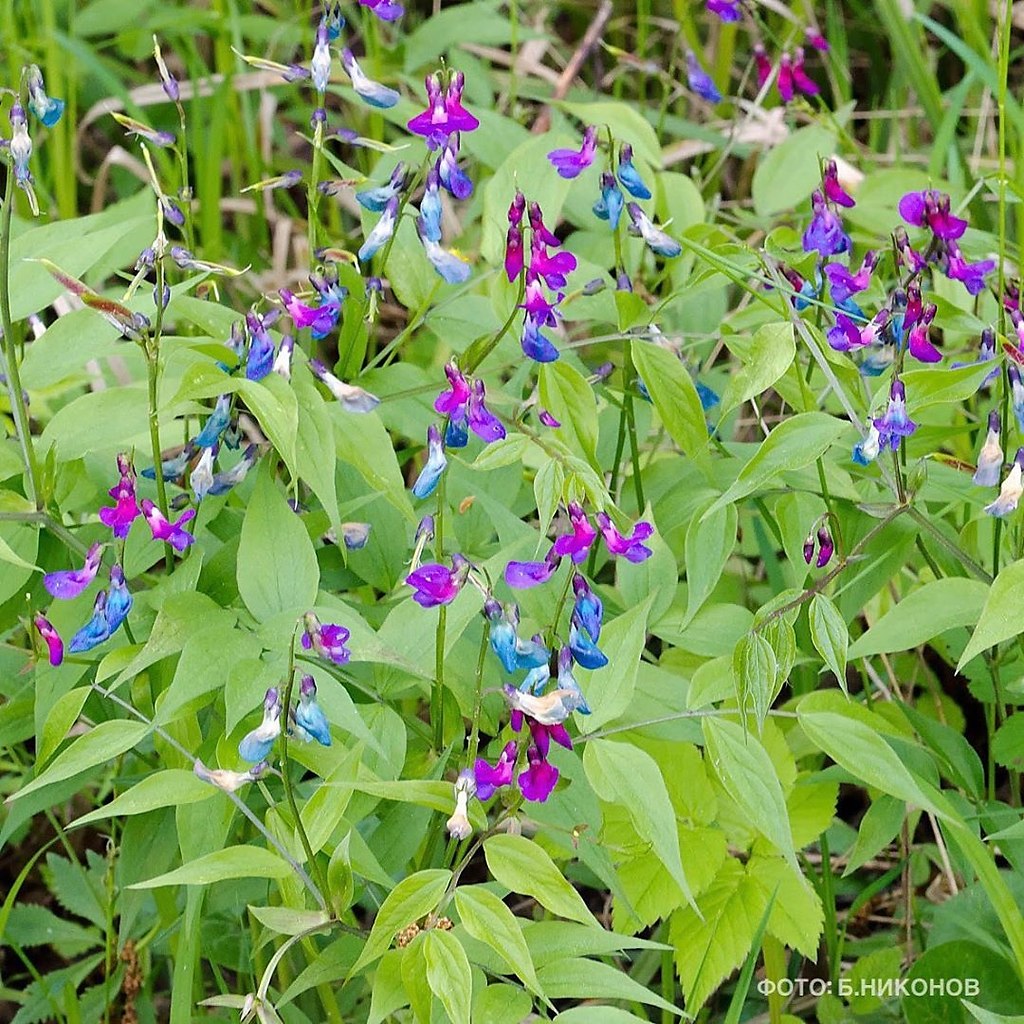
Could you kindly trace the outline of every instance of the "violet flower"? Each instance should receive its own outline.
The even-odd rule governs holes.
[[[934,303],[929,303],[924,309],[920,317],[909,332],[908,347],[910,354],[921,362],[933,363],[941,361],[942,354],[929,340],[929,330],[938,309]]]
[[[184,529],[184,525],[196,516],[195,509],[186,509],[178,519],[172,523],[163,514],[149,499],[143,499],[141,504],[142,512],[150,528],[153,539],[167,542],[179,553],[183,551],[196,540],[193,535]]]
[[[339,665],[347,664],[352,652],[345,646],[350,636],[350,631],[345,627],[335,624],[321,624],[314,612],[307,612],[303,619],[304,631],[301,638],[301,643],[304,649],[314,651],[318,656]]]
[[[952,215],[950,195],[931,189],[927,189],[922,191],[906,193],[899,201],[898,208],[901,217],[909,224],[920,227],[928,226],[936,238],[948,241],[959,239],[964,233],[967,227],[967,221]]]
[[[404,8],[401,4],[397,3],[392,0],[356,0],[360,5],[371,10],[374,15],[382,21],[390,22],[399,19],[404,13]]]
[[[586,559],[589,550],[598,533],[596,529],[592,526],[582,506],[575,502],[569,502],[567,510],[571,532],[556,539],[552,549],[558,557],[569,556],[575,564],[579,564]]]
[[[64,570],[48,573],[43,577],[44,587],[55,599],[69,600],[78,597],[91,583],[96,575],[102,559],[102,544],[95,543],[89,548],[82,569],[72,570]]]
[[[511,784],[517,756],[517,744],[513,741],[509,741],[503,749],[497,761],[493,766],[483,758],[477,758],[474,765],[474,775],[476,786],[476,795],[479,800],[486,801],[499,789]]]
[[[412,118],[407,125],[409,131],[424,138],[429,149],[434,150],[445,145],[452,134],[472,131],[479,127],[479,120],[463,107],[461,101],[465,80],[463,72],[453,72],[446,87],[442,90],[441,74],[435,72],[426,79],[428,106],[424,112]]]
[[[826,526],[821,526],[817,532],[818,552],[818,556],[815,564],[818,569],[823,568],[828,564],[832,557],[834,552],[834,541]]]
[[[505,582],[511,589],[527,589],[547,582],[557,569],[560,563],[561,559],[552,547],[543,561],[538,562],[516,561],[510,561],[506,566],[504,573]]]
[[[891,383],[889,403],[885,414],[873,421],[879,433],[879,441],[881,448],[890,447],[893,451],[897,450],[902,439],[912,435],[918,425],[907,416],[905,386],[899,378],[894,377]]]
[[[722,21],[728,23],[734,23],[740,21],[742,16],[740,0],[707,0],[706,7],[708,12],[715,15]]]
[[[848,251],[851,247],[851,241],[843,229],[841,220],[826,203],[823,193],[816,189],[812,194],[813,217],[803,235],[802,243],[805,251],[817,251],[821,256],[826,257]]]
[[[68,646],[68,652],[73,653],[83,653],[93,649],[108,638],[112,633],[106,617],[106,609],[107,595],[106,591],[101,591],[96,597],[94,604],[93,614],[89,621],[74,634]]]
[[[473,382],[471,395],[469,399],[467,416],[469,426],[486,444],[506,438],[506,431],[504,425],[485,405],[485,387],[482,380],[477,379]]]
[[[451,568],[438,563],[429,563],[422,565],[406,577],[405,583],[414,588],[413,600],[424,608],[428,608],[450,604],[458,594],[468,579],[471,565],[462,555],[454,553]]]
[[[838,263],[830,262],[825,265],[824,272],[829,281],[832,298],[836,304],[841,304],[846,302],[855,294],[862,292],[869,286],[872,274],[877,263],[879,254],[872,250],[865,253],[859,270],[854,274],[846,267]]]
[[[587,126],[584,131],[581,147],[577,150],[567,148],[557,149],[548,153],[547,158],[560,176],[566,179],[574,179],[593,163],[597,146],[597,128],[593,126]]]
[[[688,86],[691,91],[707,101],[714,104],[721,102],[723,96],[710,76],[701,66],[696,56],[691,49],[686,52]]]
[[[43,615],[37,614],[34,619],[34,624],[41,637],[47,646],[50,665],[54,667],[61,665],[64,653],[64,645],[59,633]]]
[[[557,783],[559,776],[559,770],[547,761],[540,753],[537,747],[531,745],[527,752],[528,768],[520,772],[518,778],[518,785],[524,797],[528,800],[535,802],[543,802],[547,800]]]
[[[985,288],[985,276],[996,268],[996,260],[983,260],[972,264],[966,261],[955,242],[948,242],[947,246],[946,265],[946,275],[951,279],[961,281],[972,296],[980,294]]]

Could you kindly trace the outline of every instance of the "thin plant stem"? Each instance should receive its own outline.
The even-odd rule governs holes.
[[[435,674],[431,690],[430,705],[430,715],[432,726],[434,751],[439,753],[444,745],[444,669],[447,615],[447,606],[443,604],[439,607],[438,619],[435,636]],[[435,520],[435,558],[440,563],[444,556],[444,533],[446,505],[446,474],[442,473],[438,488],[438,505]]]
[[[161,446],[159,434],[158,401],[159,359],[163,325],[165,277],[163,255],[156,262],[156,295],[158,300],[153,333],[142,341],[146,361],[148,393],[148,422],[159,511],[166,519],[170,516],[162,469]],[[165,540],[164,545],[167,574],[174,573],[174,551],[169,542]]]
[[[486,656],[488,647],[490,631],[490,622],[485,620],[482,632],[476,670],[476,681],[473,717],[467,755],[466,767],[472,769],[475,762],[479,746],[479,729],[483,695],[483,682]]]
[[[26,483],[27,497],[36,509],[42,509],[42,498],[38,466],[31,437],[29,415],[23,396],[18,357],[16,353],[10,302],[10,255],[15,176],[12,165],[8,162],[3,206],[0,212],[0,322],[3,332],[3,347],[6,371],[6,378],[11,410],[26,470]]]
[[[632,343],[630,339],[626,339],[624,346],[624,375],[626,376],[624,394],[625,412],[627,423],[633,473],[632,473],[638,510],[638,514],[642,514],[646,506],[642,482],[637,433],[631,384],[631,380],[634,373],[632,354]]]

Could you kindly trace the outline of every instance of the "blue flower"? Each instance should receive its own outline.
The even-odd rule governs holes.
[[[275,347],[270,335],[259,318],[253,316],[247,318],[250,328],[250,341],[246,359],[246,367],[245,374],[247,379],[255,381],[261,380],[269,374],[273,367],[275,355]]]
[[[891,384],[889,403],[884,416],[875,419],[874,424],[879,432],[881,448],[888,446],[894,451],[898,449],[902,439],[911,436],[918,425],[907,416],[905,386],[899,378],[894,377]]]
[[[354,90],[365,102],[374,107],[382,109],[387,109],[396,105],[400,98],[399,93],[368,78],[362,70],[350,50],[346,48],[341,53],[342,64],[351,81]]]
[[[461,284],[466,282],[472,274],[472,268],[470,264],[458,255],[441,247],[438,243],[425,236],[422,227],[418,225],[420,237],[426,256],[436,271],[448,284]]]
[[[161,475],[165,481],[171,481],[179,479],[184,473],[196,450],[194,442],[189,442],[178,455],[172,458],[162,461],[161,466]],[[155,467],[147,467],[141,470],[141,475],[149,479],[155,479],[156,474]]]
[[[490,622],[489,639],[490,646],[508,673],[512,673],[518,668],[516,650],[518,639],[516,629],[518,622],[518,607],[512,603],[505,611],[495,599],[489,597],[484,606],[484,612]]]
[[[428,445],[428,457],[421,471],[411,489],[414,496],[421,499],[428,497],[433,493],[447,465],[447,462],[440,433],[436,426],[432,424],[428,429],[427,441]]]
[[[225,493],[242,482],[259,457],[258,444],[250,444],[246,449],[241,459],[235,466],[228,470],[214,474],[212,481],[208,488],[207,493],[211,495],[219,495]]]
[[[307,742],[312,739],[324,746],[331,746],[332,741],[329,724],[324,713],[316,701],[317,688],[313,676],[305,675],[301,680],[299,701],[292,713],[296,733],[299,738]]]
[[[472,195],[474,187],[471,178],[459,167],[456,150],[449,143],[444,149],[437,163],[437,168],[441,185],[455,198],[461,200],[467,199]]]
[[[652,198],[652,193],[642,179],[632,160],[633,154],[632,147],[625,143],[620,149],[618,169],[618,178],[633,198],[646,200]]]
[[[1024,432],[1024,383],[1019,369],[1014,363],[1010,361],[1007,372],[1011,387],[1011,405],[1019,428]]]
[[[992,410],[989,415],[987,436],[979,454],[977,467],[972,479],[974,484],[980,486],[993,486],[998,483],[1003,461],[1003,451],[1000,444],[1001,422],[998,410]]]
[[[331,57],[329,45],[329,32],[326,18],[321,18],[316,35],[316,42],[310,68],[312,82],[317,92],[321,94],[325,92],[329,82],[331,62]]]
[[[1002,517],[1016,510],[1019,501],[1024,489],[1022,482],[1022,467],[1024,467],[1024,447],[1018,449],[1014,461],[1006,478],[1002,484],[999,496],[984,509],[988,514],[998,517]]]
[[[257,728],[247,733],[239,743],[238,750],[242,759],[254,763],[262,762],[267,758],[281,729],[280,720],[283,708],[276,688],[271,687],[266,692],[263,704],[264,709],[262,722]]]
[[[420,203],[419,227],[422,236],[439,243],[442,237],[441,226],[442,208],[439,191],[439,180],[436,168],[432,168],[429,172],[427,177],[425,191]]]
[[[393,197],[388,203],[383,213],[377,223],[367,236],[357,254],[360,261],[365,262],[372,258],[385,244],[393,236],[397,221],[399,201],[397,197]]]
[[[608,658],[596,645],[592,639],[588,636],[586,631],[581,630],[574,616],[570,625],[569,642],[569,648],[575,661],[583,667],[589,669],[599,669],[608,664]]]
[[[207,419],[200,433],[191,443],[195,448],[209,448],[216,444],[230,423],[231,394],[223,394],[217,400],[214,411]]]
[[[614,175],[604,172],[600,178],[601,195],[592,208],[595,215],[600,219],[608,221],[613,231],[617,229],[624,204],[624,198],[616,182]]]
[[[516,650],[516,669],[527,669],[531,671],[547,665],[550,659],[550,650],[543,644],[540,634],[536,634],[529,640],[517,639]]]
[[[699,63],[695,54],[691,51],[686,51],[688,82],[690,90],[709,102],[716,104],[722,100],[722,95],[712,79]]]
[[[655,225],[634,201],[626,205],[632,222],[631,232],[640,236],[651,250],[657,254],[667,258],[673,258],[679,256],[682,250],[681,244]]]
[[[120,566],[115,564],[110,570],[110,587],[107,597],[105,613],[110,636],[118,629],[125,620],[133,605],[133,598],[126,585],[123,571]]]
[[[53,127],[59,120],[65,108],[64,100],[49,97],[46,93],[42,74],[37,65],[33,64],[27,69],[26,80],[29,96],[28,105],[30,110],[39,121],[46,127]]]
[[[880,434],[878,428],[872,423],[869,428],[867,437],[855,444],[852,453],[852,460],[859,465],[867,466],[877,458],[880,450]]]
[[[559,351],[541,330],[540,326],[532,316],[525,317],[523,333],[521,339],[521,347],[525,355],[537,362],[544,363],[556,361],[559,357]]]
[[[106,592],[100,591],[95,600],[93,614],[89,621],[74,634],[68,646],[69,653],[82,653],[91,650],[107,639],[112,633],[105,613],[107,598]]]
[[[573,617],[595,643],[599,640],[602,625],[603,613],[603,605],[597,594],[592,590],[584,577],[577,572],[573,577],[572,583],[575,599]]]
[[[387,184],[376,188],[358,192],[354,195],[358,203],[371,212],[382,213],[390,201],[398,195],[404,188],[406,180],[406,167],[404,162],[399,162],[393,171]]]
[[[557,681],[558,690],[566,694],[563,698],[563,703],[571,706],[571,710],[575,710],[584,715],[590,714],[591,710],[572,672],[573,656],[569,647],[562,647],[559,653]]]

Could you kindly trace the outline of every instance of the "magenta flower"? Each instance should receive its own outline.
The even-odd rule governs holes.
[[[451,604],[469,577],[470,563],[461,555],[457,553],[452,555],[452,568],[438,563],[429,563],[422,565],[407,576],[405,582],[414,589],[413,600],[425,608]]]
[[[817,532],[818,550],[818,555],[815,563],[817,568],[822,568],[826,566],[832,558],[834,551],[834,541],[826,526],[822,526]]]
[[[836,351],[848,351],[874,344],[891,317],[890,309],[883,307],[868,324],[862,328],[857,326],[849,317],[842,313],[836,313],[836,325],[828,331],[827,338],[830,345]]]
[[[96,543],[89,548],[85,561],[81,569],[57,571],[45,574],[43,582],[46,589],[55,599],[70,600],[80,595],[95,578],[102,559],[102,544]]]
[[[560,176],[566,179],[574,179],[593,163],[597,145],[597,128],[593,126],[587,126],[584,131],[582,143],[579,150],[565,148],[552,151],[548,153],[548,159]]]
[[[927,261],[924,256],[913,249],[905,228],[898,226],[893,233],[894,240],[901,264],[912,274],[917,275],[927,267]]]
[[[340,302],[324,302],[316,308],[302,302],[288,289],[280,289],[279,294],[296,329],[312,328],[315,337],[323,337],[332,330],[338,321],[341,310]]]
[[[506,584],[512,589],[527,589],[544,583],[554,574],[560,563],[560,559],[553,546],[549,551],[544,561],[511,561],[507,564],[504,574]]]
[[[64,648],[62,640],[58,632],[43,615],[37,614],[34,619],[35,627],[46,644],[49,652],[49,663],[55,667],[59,666],[63,660]]]
[[[826,198],[831,202],[844,207],[850,208],[855,205],[855,201],[845,190],[839,181],[837,165],[835,159],[829,159],[824,163],[823,190]]]
[[[904,221],[918,227],[928,226],[936,238],[947,241],[959,239],[964,233],[968,222],[951,214],[951,201],[949,195],[930,189],[918,192],[907,193],[900,200],[898,206],[899,212]]]
[[[128,534],[132,523],[141,513],[136,500],[135,487],[135,472],[127,456],[122,453],[117,456],[117,464],[121,477],[119,481],[107,494],[115,500],[114,507],[102,507],[99,511],[100,522],[112,529],[115,539],[124,539]]]
[[[613,525],[606,513],[598,512],[596,518],[609,552],[613,555],[621,555],[631,562],[638,563],[647,559],[653,552],[642,543],[652,536],[654,531],[652,524],[642,520],[635,524],[629,537],[624,536]]]
[[[796,48],[792,66],[792,77],[795,87],[801,92],[808,96],[813,96],[818,94],[820,90],[818,85],[807,75],[804,69],[805,56],[803,48]]]
[[[407,127],[413,133],[424,137],[429,149],[433,150],[446,145],[450,136],[455,133],[472,131],[479,127],[479,120],[462,106],[461,99],[465,80],[462,72],[453,72],[446,89],[442,90],[441,74],[435,73],[426,78],[428,105],[426,110],[409,121]]]
[[[345,627],[335,624],[321,624],[314,612],[308,612],[304,617],[304,632],[301,638],[301,643],[304,649],[313,651],[319,656],[340,665],[349,662],[351,652],[345,645],[350,636],[350,631]]]
[[[154,540],[166,541],[179,553],[183,551],[196,540],[193,535],[184,529],[184,525],[196,516],[195,509],[186,509],[178,519],[172,523],[162,513],[149,499],[142,499],[142,514],[146,518]]]
[[[567,508],[571,529],[571,533],[561,536],[554,541],[553,550],[559,557],[569,556],[575,564],[579,564],[585,559],[590,548],[597,535],[597,531],[591,524],[584,510],[578,503],[572,502]]]
[[[532,746],[527,751],[528,768],[520,773],[518,777],[518,783],[524,797],[528,800],[536,802],[543,802],[547,800],[557,783],[559,776],[558,769],[545,760],[536,747]]]
[[[434,410],[441,415],[447,415],[454,419],[460,420],[465,418],[466,406],[470,399],[471,391],[469,383],[453,360],[445,365],[444,371],[449,382],[449,387],[438,395],[434,403]]]
[[[938,309],[934,303],[929,303],[924,309],[921,315],[909,332],[908,347],[910,354],[920,361],[930,363],[939,362],[942,357],[941,352],[929,341],[929,330]]]
[[[763,88],[770,78],[772,71],[772,63],[762,43],[755,43],[753,49],[758,85],[759,90]]]
[[[527,274],[527,281],[543,280],[547,287],[554,290],[565,286],[567,282],[567,275],[577,267],[577,260],[571,252],[560,251],[550,255],[547,251],[548,246],[534,233],[531,243],[531,256]]]
[[[524,255],[524,246],[522,232],[519,227],[513,225],[508,228],[506,240],[504,263],[505,272],[510,283],[515,282],[522,272],[525,260]]]
[[[503,749],[497,761],[493,766],[483,758],[477,758],[474,767],[474,773],[476,785],[476,795],[479,800],[486,801],[500,788],[511,785],[517,754],[517,746],[515,741],[509,741]]]
[[[948,249],[946,274],[950,279],[962,281],[970,295],[978,295],[985,289],[985,275],[995,269],[996,264],[995,260],[984,260],[973,264],[966,261],[955,242],[950,242],[946,245]]]
[[[557,428],[561,427],[561,423],[548,411],[543,409],[539,411],[538,416],[539,421],[544,425],[550,428]]]
[[[832,299],[837,304],[845,303],[851,296],[865,290],[870,283],[872,273],[877,263],[878,254],[875,250],[865,253],[860,269],[855,273],[838,263],[829,263],[824,267],[824,272],[830,283]]]

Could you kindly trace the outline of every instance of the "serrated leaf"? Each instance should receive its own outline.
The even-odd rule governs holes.
[[[808,619],[812,642],[828,668],[832,671],[844,693],[847,691],[846,672],[849,636],[846,624],[834,603],[826,595],[818,593],[812,598],[808,612]]]

